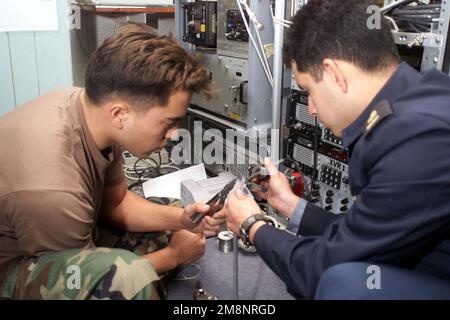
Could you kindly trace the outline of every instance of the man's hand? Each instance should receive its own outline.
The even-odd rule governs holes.
[[[253,198],[249,197],[245,195],[241,192],[237,191],[238,192],[230,192],[228,196],[224,211],[227,223],[227,228],[236,234],[239,234],[239,226],[250,216],[261,212],[260,208]]]
[[[224,223],[226,222],[224,209],[223,209],[210,216],[205,216],[202,222],[204,233],[206,237],[211,237],[217,235],[220,230],[220,226]]]
[[[173,233],[169,246],[172,250],[177,266],[179,265],[192,263],[202,257],[205,251],[205,246],[206,240],[204,235],[199,233],[195,233],[185,230],[179,230]]]
[[[195,233],[182,229],[173,233],[172,237],[168,246],[164,248],[142,256],[141,257],[150,261],[157,273],[161,274],[175,268],[180,265],[193,262],[199,259],[205,253],[205,243],[206,241],[204,235],[200,233]]]
[[[203,223],[195,224],[192,221],[192,216],[196,213],[201,213],[205,214],[209,209],[209,205],[204,204],[200,203],[196,203],[189,205],[184,208],[184,211],[181,217],[181,224],[187,229],[193,232],[199,233],[203,233]]]
[[[182,223],[185,228],[193,232],[202,233],[207,237],[216,236],[220,229],[220,225],[225,222],[225,217],[222,209],[221,211],[217,212],[211,216],[205,216],[202,220],[202,222],[196,225],[192,223],[192,217],[196,212],[202,213],[206,213],[209,209],[211,207],[205,204],[198,203],[186,206],[182,215]]]
[[[270,177],[269,181],[263,181],[261,182],[257,180],[251,181],[261,185],[262,190],[251,190],[255,195],[267,200],[269,205],[287,217],[290,217],[296,206],[299,199],[293,192],[286,176],[282,173],[278,171],[268,157],[264,159],[265,166],[269,173]]]

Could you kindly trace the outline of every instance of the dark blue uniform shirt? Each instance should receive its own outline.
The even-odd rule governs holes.
[[[403,62],[373,101],[357,119],[343,131],[343,141],[349,152],[349,159],[351,191],[358,198],[348,213],[340,216],[331,214],[311,204],[306,205],[298,230],[301,237],[297,237],[267,225],[260,228],[255,235],[255,245],[262,258],[286,284],[291,292],[298,297],[313,298],[321,274],[329,267],[347,261],[365,261],[388,264],[418,270],[450,281],[450,78],[439,71],[432,71],[421,74]]]

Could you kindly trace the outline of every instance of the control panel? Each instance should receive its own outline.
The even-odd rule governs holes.
[[[237,58],[248,59],[249,55],[249,36],[240,10],[236,0],[222,0],[217,3],[217,17],[218,21],[217,32],[217,54]],[[243,8],[244,17],[249,21],[247,12]]]
[[[191,43],[197,46],[215,48],[217,41],[217,2],[212,2],[200,1],[202,2],[187,3],[183,5],[185,22],[184,25],[184,32],[183,41]]]
[[[347,159],[347,152],[343,146],[342,139],[334,135],[331,130],[325,127],[314,117],[308,113],[308,95],[301,91],[294,91],[288,101],[286,127],[284,139],[284,149],[285,166],[302,173],[305,181],[307,196],[312,203],[336,214],[347,212],[353,202],[351,195]]]
[[[247,120],[248,88],[248,61],[246,60],[206,53],[199,53],[197,56],[198,61],[207,67],[210,71],[213,82],[220,88],[213,99],[207,100],[200,95],[194,95],[191,101],[191,104],[204,110],[218,115],[234,122],[245,124]]]

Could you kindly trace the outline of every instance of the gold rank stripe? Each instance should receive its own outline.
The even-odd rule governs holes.
[[[371,129],[375,123],[376,124],[380,117],[377,111],[372,111],[372,112],[367,123],[366,130],[367,131],[371,130]]]

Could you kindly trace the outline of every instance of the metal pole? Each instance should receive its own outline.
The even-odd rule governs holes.
[[[238,248],[239,250],[238,243],[238,236],[234,234],[233,245],[233,258],[234,256],[233,263],[233,291],[233,299],[235,300],[239,300],[239,296],[238,289],[239,288],[238,281]]]
[[[274,69],[273,76],[274,81],[272,99],[272,124],[271,147],[271,154],[272,162],[276,162],[279,158],[280,148],[279,144],[280,136],[280,127],[281,105],[283,79],[283,63],[282,58],[283,36],[283,27],[281,24],[277,23],[274,28],[274,45],[273,68]],[[281,19],[285,19],[285,0],[276,0],[275,5],[275,17]]]

